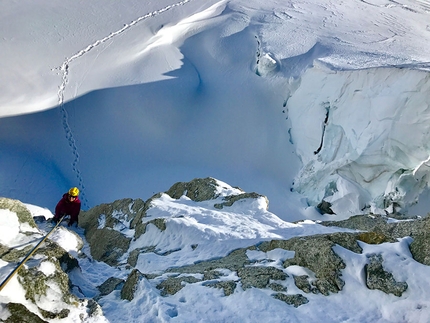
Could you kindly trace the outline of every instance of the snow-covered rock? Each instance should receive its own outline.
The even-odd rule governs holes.
[[[86,299],[81,299],[72,293],[70,287],[71,283],[68,274],[74,270],[80,270],[78,260],[67,251],[77,252],[82,248],[83,242],[80,237],[64,228],[60,228],[63,233],[57,233],[57,238],[46,240],[8,281],[6,279],[21,262],[33,250],[35,246],[47,233],[38,229],[32,217],[34,208],[28,208],[22,201],[0,198],[1,239],[0,250],[0,278],[2,282],[2,289],[0,293],[0,319],[5,322],[57,322],[62,319],[71,322],[106,322],[102,312],[95,313],[88,304],[94,304]]]

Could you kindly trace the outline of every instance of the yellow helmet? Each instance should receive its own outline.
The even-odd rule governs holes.
[[[74,188],[71,188],[68,192],[69,195],[75,197],[77,197],[79,194],[79,189],[76,187],[72,187]]]

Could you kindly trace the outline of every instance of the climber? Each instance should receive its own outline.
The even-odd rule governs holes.
[[[78,197],[79,193],[79,189],[76,187],[72,187],[67,193],[63,194],[62,198],[57,204],[55,210],[55,215],[53,220],[56,224],[65,215],[71,215],[69,220],[68,225],[69,226],[76,222],[76,226],[78,226],[78,217],[81,207],[81,202]]]

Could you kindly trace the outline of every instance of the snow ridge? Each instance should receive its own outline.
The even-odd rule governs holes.
[[[74,158],[72,164],[72,168],[77,178],[79,187],[81,188],[81,199],[85,208],[88,208],[88,201],[85,195],[85,186],[82,174],[78,167],[79,159],[79,154],[74,135],[68,121],[68,114],[64,106],[64,101],[66,86],[68,82],[69,68],[72,62],[89,52],[96,47],[103,43],[124,32],[141,21],[145,19],[159,15],[178,6],[184,5],[192,0],[184,0],[179,2],[151,12],[139,17],[128,24],[125,24],[123,28],[111,33],[107,36],[94,42],[70,57],[71,58],[66,58],[62,65],[58,68],[62,73],[62,81],[58,91],[58,105],[60,108],[62,123],[69,146],[71,147]]]

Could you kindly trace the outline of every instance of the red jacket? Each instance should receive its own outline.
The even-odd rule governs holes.
[[[69,201],[68,197],[68,193],[65,193],[62,198],[58,203],[56,206],[55,211],[55,217],[59,219],[60,218],[64,215],[70,215],[71,219],[77,220],[81,207],[81,202],[78,197],[73,201]]]

